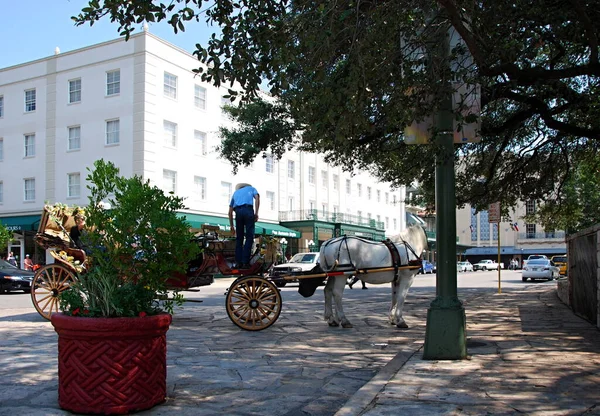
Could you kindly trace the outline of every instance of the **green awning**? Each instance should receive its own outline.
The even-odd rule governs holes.
[[[225,217],[221,217],[205,215],[184,213],[178,215],[186,217],[186,221],[190,224],[191,228],[201,229],[203,225],[209,225],[218,226],[222,229],[228,231],[230,230],[229,219]],[[284,227],[278,224],[258,221],[256,224],[255,231],[255,235],[271,235],[279,237],[301,238],[301,233],[297,231]]]
[[[10,231],[37,231],[41,217],[41,215],[30,215],[26,216],[0,217],[0,223],[6,227]]]

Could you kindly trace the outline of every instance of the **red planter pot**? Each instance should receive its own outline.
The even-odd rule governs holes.
[[[60,314],[52,314],[51,322],[58,334],[58,366],[59,385],[58,398],[60,407],[76,413],[99,414],[124,414],[134,411],[147,409],[164,401],[166,397],[166,335],[172,318],[170,314],[163,314],[138,318],[89,318],[68,316]]]

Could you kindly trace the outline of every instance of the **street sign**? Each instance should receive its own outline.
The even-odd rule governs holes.
[[[489,205],[488,212],[488,219],[489,223],[499,223],[501,219],[500,201]]]
[[[453,121],[453,141],[457,144],[475,142],[479,142],[481,139],[479,133],[480,127],[480,120],[479,116],[481,109],[481,94],[479,85],[473,85],[454,83],[455,90],[453,94],[453,110],[460,112],[465,118],[477,114],[477,121],[469,123],[464,122],[460,123],[456,120]],[[411,125],[406,127],[404,131],[404,142],[407,144],[428,144],[432,135],[433,126],[435,125],[435,117],[432,115],[418,123],[413,121]]]

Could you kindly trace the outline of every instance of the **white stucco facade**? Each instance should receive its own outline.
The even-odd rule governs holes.
[[[218,127],[228,123],[221,109],[226,91],[203,82],[191,71],[200,64],[192,55],[146,32],[133,35],[128,42],[119,39],[11,67],[0,69],[0,218],[40,214],[45,201],[85,205],[88,197],[85,178],[94,161],[102,158],[111,161],[127,176],[136,174],[167,190],[173,185],[177,194],[185,198],[190,213],[219,216],[226,216],[230,194],[239,182],[252,183],[262,197],[260,216],[262,221],[279,223],[283,212],[313,209],[357,215],[384,223],[387,236],[395,234],[405,227],[404,193],[360,171],[353,176],[337,167],[328,165],[319,155],[291,152],[272,164],[261,156],[234,175],[230,164],[219,158],[215,148],[219,144]],[[35,91],[35,109],[26,108],[26,91]],[[294,175],[290,178],[288,161],[294,161]],[[346,180],[350,180],[350,194],[346,187]],[[309,175],[313,175],[314,183],[309,182]]]

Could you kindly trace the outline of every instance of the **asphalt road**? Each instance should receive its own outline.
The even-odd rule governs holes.
[[[183,292],[185,298],[191,301],[200,301],[207,306],[213,306],[224,305],[225,301],[224,292],[233,279],[217,279],[214,285],[197,288],[198,291],[189,291]],[[476,289],[483,289],[498,290],[498,271],[479,272],[471,272],[459,273],[457,278],[459,300],[461,296],[461,290]],[[522,282],[521,277],[521,271],[501,270],[500,285],[501,290],[510,290],[521,289],[530,285],[552,285],[556,283],[546,281]],[[34,311],[30,296],[21,292],[15,292],[7,294],[0,294],[0,309],[26,309],[30,308]],[[436,274],[416,275],[412,288],[419,291],[435,293],[436,279]],[[297,294],[298,283],[290,283],[281,289],[284,305],[305,300]],[[354,296],[368,298],[368,291],[361,291],[361,286],[358,282],[351,291],[347,286],[345,291],[354,292]],[[389,284],[382,285],[367,285],[370,290],[389,292]],[[322,301],[322,294],[317,292],[313,297]]]

